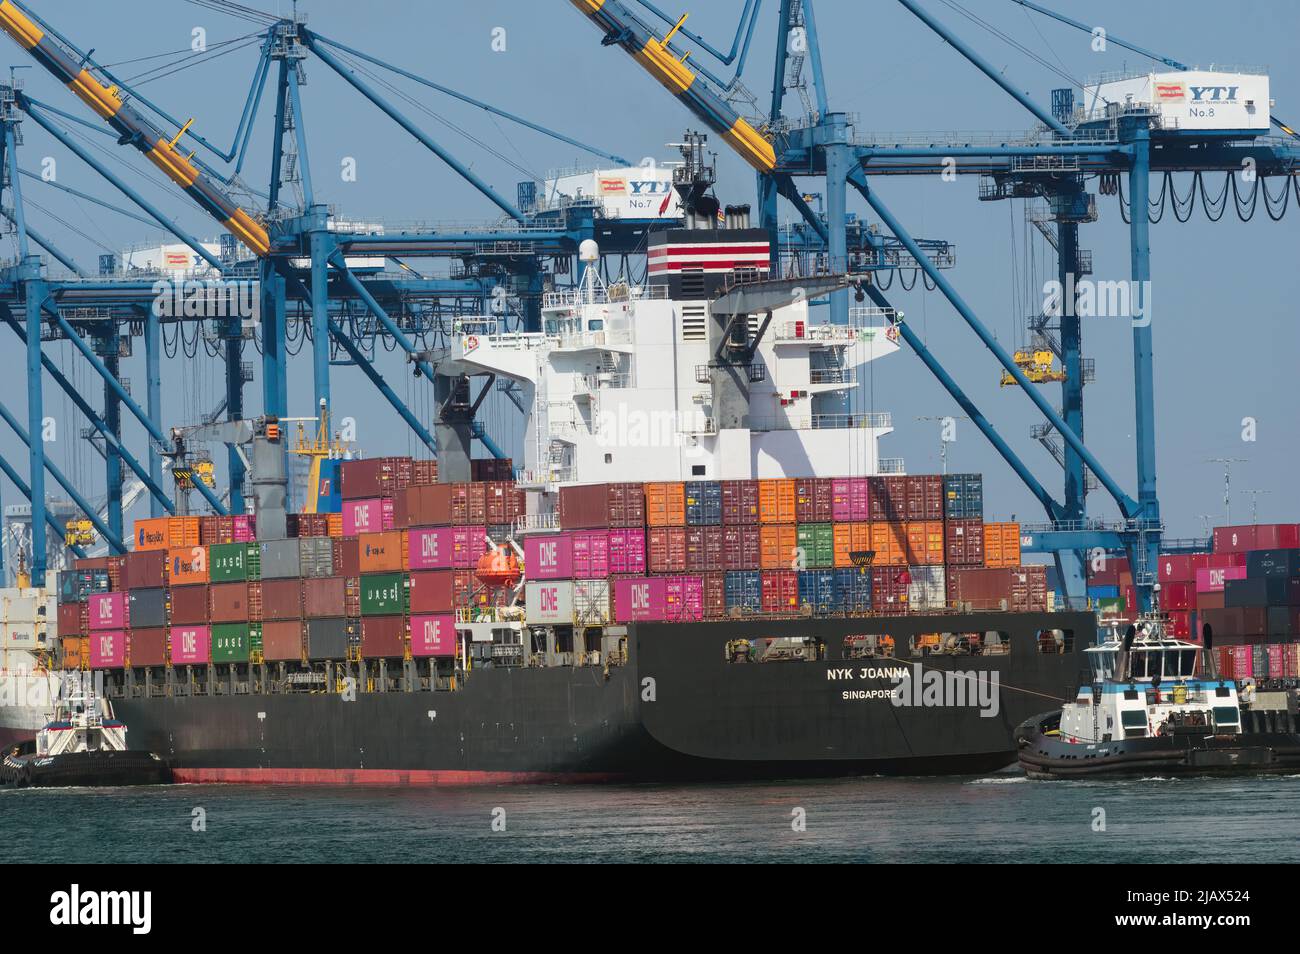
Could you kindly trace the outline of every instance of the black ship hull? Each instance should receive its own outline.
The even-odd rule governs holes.
[[[362,691],[353,697],[325,691],[141,696],[128,690],[113,700],[118,716],[131,726],[132,744],[162,755],[180,782],[417,784],[818,777],[870,774],[949,774],[994,771],[1015,762],[1014,730],[1028,717],[1067,695],[1083,667],[1081,650],[1094,640],[1095,620],[1089,614],[986,614],[954,616],[640,624],[629,628],[623,665],[543,668],[476,668],[456,691]],[[745,664],[726,660],[729,640],[812,635],[824,644],[822,659]],[[923,632],[1002,632],[1010,651],[992,655],[909,655],[909,637]],[[845,635],[892,635],[899,658],[846,658]],[[1069,633],[1069,648],[1045,646],[1036,634],[1049,628]]]
[[[45,756],[32,755],[8,756],[0,763],[0,787],[108,787],[165,784],[173,780],[167,763],[150,752],[131,750],[120,751],[100,750]]]

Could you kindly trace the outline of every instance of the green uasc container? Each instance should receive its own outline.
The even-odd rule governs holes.
[[[250,648],[250,629],[247,623],[218,623],[211,626],[211,654],[213,663],[236,663],[249,661]]]
[[[248,624],[249,636],[249,646],[251,653],[261,654],[263,650],[263,636],[262,623],[257,622]]]
[[[402,615],[407,611],[407,594],[406,575],[400,572],[362,575],[360,579],[360,607],[363,616]]]
[[[260,579],[260,553],[257,543],[239,542],[241,543],[214,544],[209,547],[208,557],[210,581],[214,583],[243,581]]]

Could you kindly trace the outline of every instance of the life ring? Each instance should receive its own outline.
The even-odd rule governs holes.
[[[465,340],[464,351],[469,352],[475,350],[479,347],[479,341],[478,337],[474,335],[469,335]]]

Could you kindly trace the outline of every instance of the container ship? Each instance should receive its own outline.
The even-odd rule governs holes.
[[[1070,696],[1098,630],[1094,611],[1052,612],[1045,567],[1022,565],[1018,525],[985,521],[982,478],[976,474],[912,475],[878,453],[890,416],[856,409],[862,369],[897,350],[894,314],[856,307],[847,326],[813,322],[807,300],[844,283],[772,278],[767,233],[747,227],[745,208],[727,209],[727,229],[712,223],[651,233],[646,284],[602,283],[590,266],[577,288],[546,294],[541,332],[507,332],[495,318],[463,318],[431,361],[453,397],[472,375],[491,375],[516,395],[524,415],[522,464],[470,459],[471,416],[444,410],[437,421],[438,461],[391,457],[325,462],[314,513],[284,514],[282,488],[258,474],[256,515],[138,520],[131,554],[80,561],[58,579],[62,666],[99,672],[134,745],[166,757],[179,781],[404,784],[626,779],[806,777],[853,774],[987,772],[1015,762],[1014,727]],[[273,458],[279,428],[260,421],[253,460]]]

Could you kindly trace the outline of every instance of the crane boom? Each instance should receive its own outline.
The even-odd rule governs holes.
[[[122,136],[122,142],[131,144],[258,256],[265,256],[271,248],[267,229],[192,163],[192,156],[184,156],[175,147],[184,129],[171,139],[133,107],[123,101],[117,87],[102,85],[83,64],[84,60],[45,32],[12,0],[0,0],[0,27],[49,72],[67,87]]]
[[[686,64],[686,56],[679,59],[669,48],[669,42],[685,17],[661,40],[619,0],[569,0],[603,32],[606,43],[620,45],[650,74],[736,150],[747,163],[760,172],[769,173],[777,167],[774,147],[760,132],[706,85]]]

